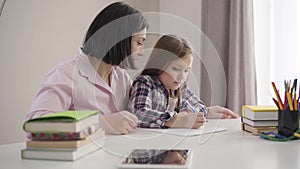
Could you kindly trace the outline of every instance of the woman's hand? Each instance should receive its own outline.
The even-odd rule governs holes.
[[[229,109],[219,106],[212,106],[207,108],[208,112],[207,114],[207,118],[214,119],[226,119],[230,118],[234,119],[239,117],[240,116],[236,114]]]
[[[137,127],[138,122],[138,118],[133,114],[127,111],[121,111],[119,112],[107,115],[104,115],[100,116],[100,124],[103,129],[107,132],[111,134],[126,134],[130,132],[132,130]]]

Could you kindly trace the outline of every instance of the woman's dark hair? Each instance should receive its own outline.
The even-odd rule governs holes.
[[[170,62],[176,59],[182,58],[188,54],[193,54],[192,48],[191,47],[189,43],[183,38],[179,36],[175,35],[162,35],[156,43],[142,72],[141,71],[141,75],[159,76],[168,65]]]
[[[129,5],[122,2],[115,2],[106,7],[98,14],[89,27],[84,40],[82,49],[85,54],[95,57],[100,60],[102,60],[108,64],[114,65],[118,65],[124,68],[135,68],[134,64],[131,57],[129,57],[131,54],[131,40],[133,34],[139,32],[148,27],[148,23],[144,17],[141,12],[134,8]]]

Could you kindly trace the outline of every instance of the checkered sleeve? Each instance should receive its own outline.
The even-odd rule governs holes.
[[[203,112],[205,117],[207,113],[207,109],[203,101],[191,91],[188,87],[186,83],[181,87],[182,95],[182,101],[180,111],[184,111],[199,112]]]
[[[165,122],[168,121],[174,117],[174,116],[178,113],[174,111],[168,112],[164,112],[164,110],[160,109],[162,106],[159,105],[164,105],[168,103],[162,103],[162,99],[158,98],[153,98],[154,96],[153,97],[155,91],[152,90],[153,85],[149,79],[143,78],[139,78],[133,82],[133,85],[130,92],[129,99],[129,110],[137,116],[139,120],[139,127],[150,128],[164,128]],[[152,106],[155,105],[157,106]]]

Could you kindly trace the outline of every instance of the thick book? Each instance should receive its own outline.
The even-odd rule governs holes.
[[[48,160],[68,161],[74,161],[78,159],[88,155],[98,150],[102,147],[104,140],[102,137],[101,139],[88,143],[88,144],[78,148],[68,148],[70,149],[64,148],[50,148],[52,149],[46,148],[35,148],[37,149],[32,148],[28,148],[21,150],[21,155],[22,159],[29,159]]]
[[[245,118],[242,117],[242,123],[248,124],[248,125],[257,127],[260,126],[278,126],[278,120],[252,120]]]
[[[242,124],[242,129],[245,131],[249,132],[254,135],[260,135],[261,133],[273,131],[273,132],[277,132],[278,131],[277,127],[271,126],[266,126],[258,127],[250,126],[246,124]]]
[[[250,105],[244,105],[242,108],[242,117],[244,117],[251,120],[278,120],[278,108],[275,106],[268,106]]]
[[[39,117],[25,122],[23,127],[26,132],[75,132],[79,132],[92,125],[100,123],[99,122],[99,115],[98,111],[82,110],[78,111],[75,110],[71,111],[67,111],[54,113]]]
[[[105,137],[105,131],[101,128],[95,132],[95,133],[84,138],[79,140],[59,141],[52,141],[34,140],[30,140],[26,141],[26,145],[28,149],[36,149],[43,148],[47,149],[56,148],[78,148]]]

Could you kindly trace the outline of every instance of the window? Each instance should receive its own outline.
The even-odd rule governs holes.
[[[274,105],[271,96],[274,96],[271,86],[271,81],[275,82],[279,90],[284,90],[283,85],[283,80],[291,80],[298,78],[298,82],[300,82],[300,48],[299,50],[300,42],[300,1],[296,0],[286,0],[282,1],[272,0],[254,0],[254,31],[256,64],[257,80],[257,104],[264,105]],[[298,85],[298,91],[299,89],[299,84]]]

